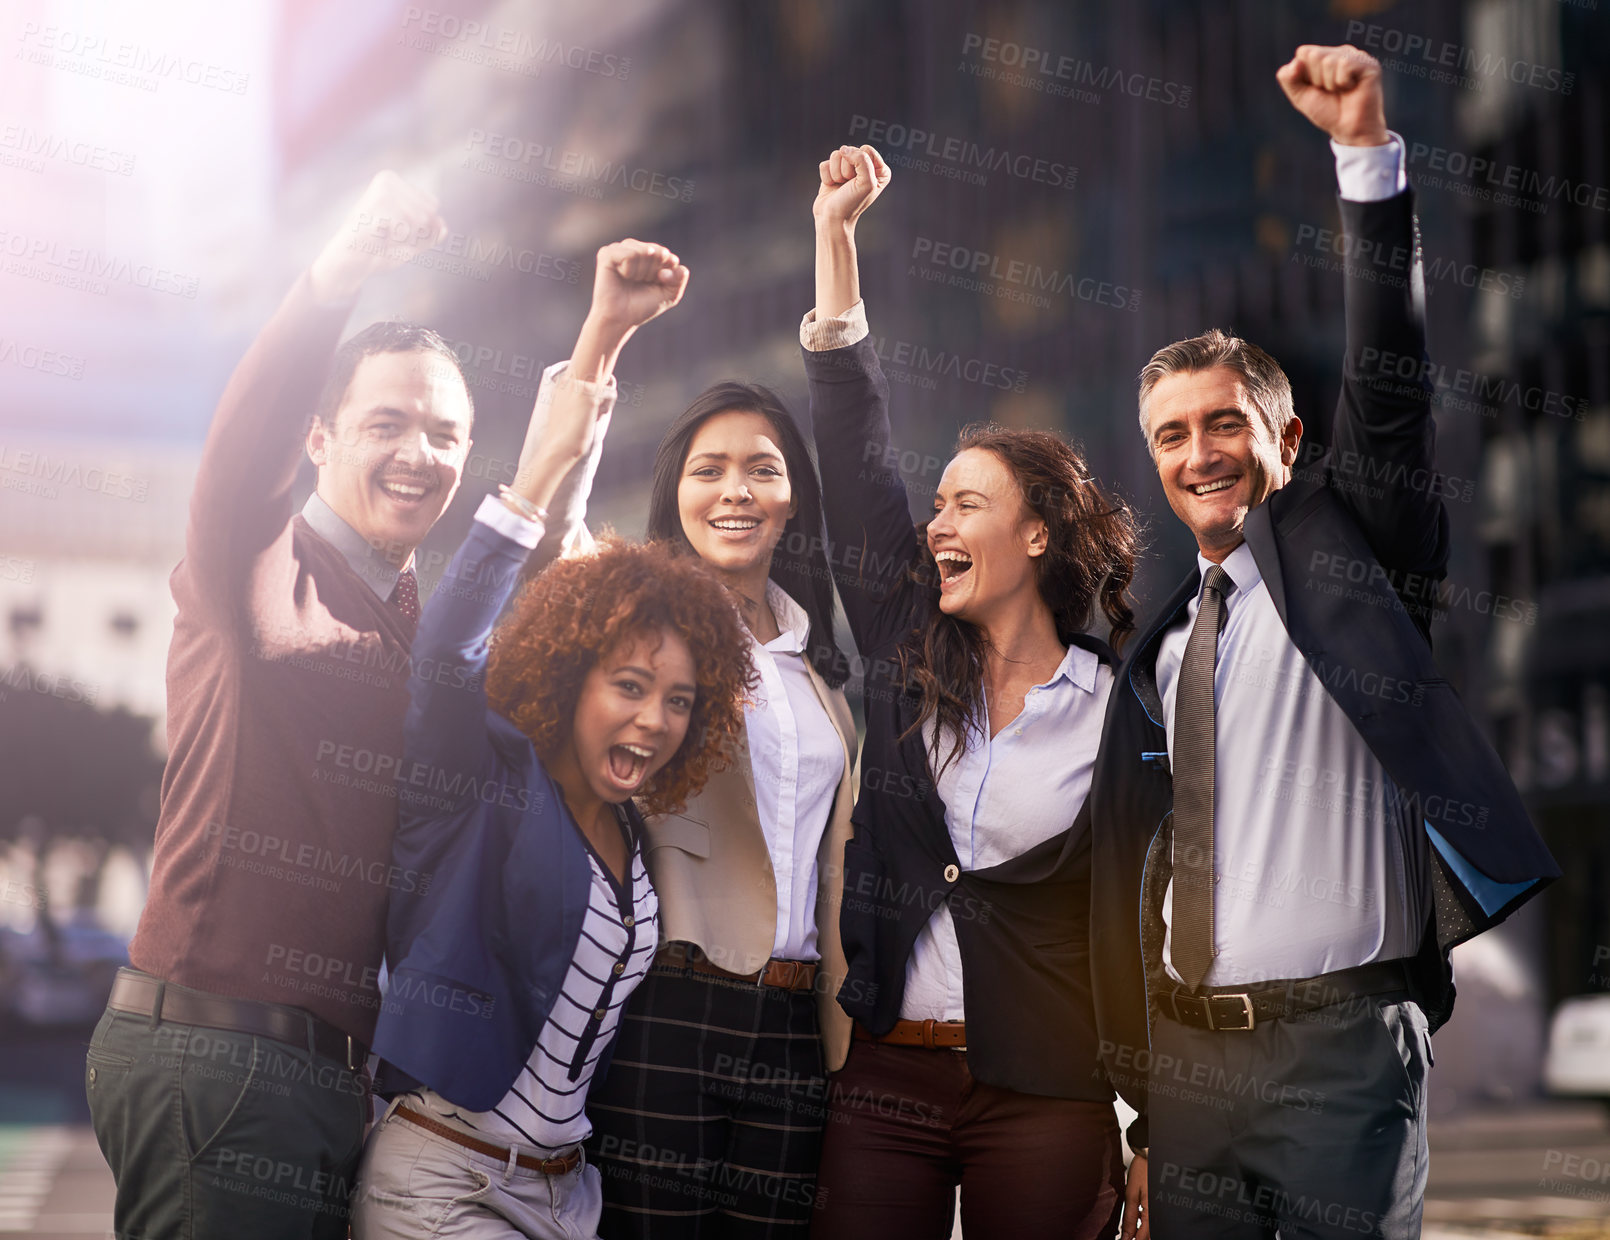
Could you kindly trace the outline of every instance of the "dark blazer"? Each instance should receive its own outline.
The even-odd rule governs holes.
[[[500,1102],[527,1062],[571,965],[588,906],[591,874],[584,838],[524,733],[488,707],[484,686],[489,637],[530,553],[512,540],[477,520],[423,611],[413,649],[404,752],[398,777],[399,820],[393,848],[395,872],[422,879],[392,892],[386,955],[391,969],[372,1048],[387,1062],[381,1078],[388,1093],[422,1083],[461,1107],[484,1112]],[[641,838],[642,820],[627,803],[634,837]],[[594,1075],[607,1068],[608,1047]]]
[[[961,871],[919,731],[901,740],[917,719],[918,697],[900,682],[897,648],[937,608],[937,589],[914,581],[909,571],[919,555],[918,538],[899,471],[883,467],[889,452],[888,388],[870,338],[844,348],[804,353],[823,488],[830,559],[864,677],[866,730],[852,838],[845,846],[841,930],[848,974],[838,996],[842,1008],[876,1034],[888,1033],[899,1017],[908,958],[921,930],[941,904],[950,906],[963,962],[969,1069],[980,1081],[1026,1093],[1099,1101],[1113,1097],[1097,1065],[1089,970],[1088,907],[1090,872],[1089,803],[1070,819],[1069,828],[1018,857],[987,869]],[[1116,660],[1104,643],[1084,635],[1068,635],[1111,667]]]
[[[1373,280],[1367,261],[1350,265],[1346,281],[1347,342],[1342,387],[1328,451],[1247,515],[1244,533],[1278,613],[1296,647],[1423,821],[1431,844],[1434,915],[1410,974],[1432,1030],[1448,1019],[1455,998],[1448,950],[1502,920],[1560,874],[1499,759],[1434,662],[1428,630],[1448,560],[1448,525],[1434,471],[1434,431],[1420,300],[1417,238],[1411,193],[1375,203],[1340,202],[1344,225],[1360,251],[1415,253],[1414,279],[1396,283]],[[1163,713],[1154,676],[1159,641],[1199,589],[1195,569],[1143,630],[1120,670],[1095,771],[1092,936],[1104,946],[1096,968],[1095,995],[1104,1062],[1118,1091],[1142,1114],[1162,948],[1161,902],[1169,871],[1172,795]]]

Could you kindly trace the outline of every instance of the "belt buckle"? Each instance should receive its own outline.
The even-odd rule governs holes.
[[[355,1063],[355,1039],[348,1033],[345,1037],[346,1042],[345,1065],[348,1071],[356,1073],[364,1066],[362,1061]]]
[[[1204,1007],[1207,1018],[1208,1028],[1213,1031],[1251,1031],[1257,1022],[1249,993],[1243,992],[1229,994],[1204,996]],[[1245,1024],[1221,1024],[1215,1019],[1214,1004],[1220,999],[1239,1000],[1245,1020]]]

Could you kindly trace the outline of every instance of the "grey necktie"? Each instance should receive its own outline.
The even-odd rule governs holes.
[[[1182,660],[1176,697],[1173,761],[1174,803],[1172,923],[1170,939],[1172,962],[1186,984],[1193,989],[1199,987],[1215,955],[1213,914],[1215,713],[1214,680],[1218,638],[1224,620],[1224,598],[1237,587],[1223,567],[1212,565],[1205,576],[1201,602]]]

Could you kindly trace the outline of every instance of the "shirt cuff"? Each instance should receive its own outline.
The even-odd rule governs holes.
[[[617,395],[617,382],[613,373],[603,382],[585,380],[571,377],[568,371],[569,359],[564,359],[545,368],[539,388],[539,399],[541,394],[541,386],[550,386],[549,398],[550,402],[560,385],[568,385],[577,389],[596,406],[608,402],[612,408]]]
[[[1332,140],[1331,145],[1336,162],[1336,173],[1341,197],[1349,201],[1366,202],[1385,200],[1403,192],[1407,187],[1403,139],[1393,131],[1385,145],[1364,147],[1341,145]]]
[[[805,314],[801,324],[800,333],[801,346],[808,351],[824,351],[851,346],[870,334],[863,300],[859,300],[840,316],[819,319],[814,308]]]
[[[528,550],[535,549],[543,536],[545,525],[541,520],[525,517],[513,511],[496,496],[487,494],[475,514],[475,520],[488,526]]]

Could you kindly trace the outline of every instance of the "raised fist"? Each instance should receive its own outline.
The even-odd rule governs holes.
[[[853,224],[889,184],[892,175],[888,166],[872,145],[858,147],[841,146],[819,165],[820,183],[813,205],[813,216],[818,223],[834,223]]]
[[[397,267],[439,243],[447,235],[447,227],[438,212],[439,204],[433,196],[403,180],[397,173],[388,170],[377,173],[335,234],[331,237],[310,269],[316,298],[330,303],[354,295],[368,277]]]
[[[1334,47],[1303,45],[1298,48],[1292,60],[1277,71],[1277,79],[1294,107],[1340,145],[1378,146],[1390,141],[1384,114],[1380,64],[1374,57],[1348,44]]]
[[[663,246],[628,238],[602,247],[598,252],[591,314],[604,322],[620,328],[637,328],[679,303],[687,286],[690,273],[676,255]]]

